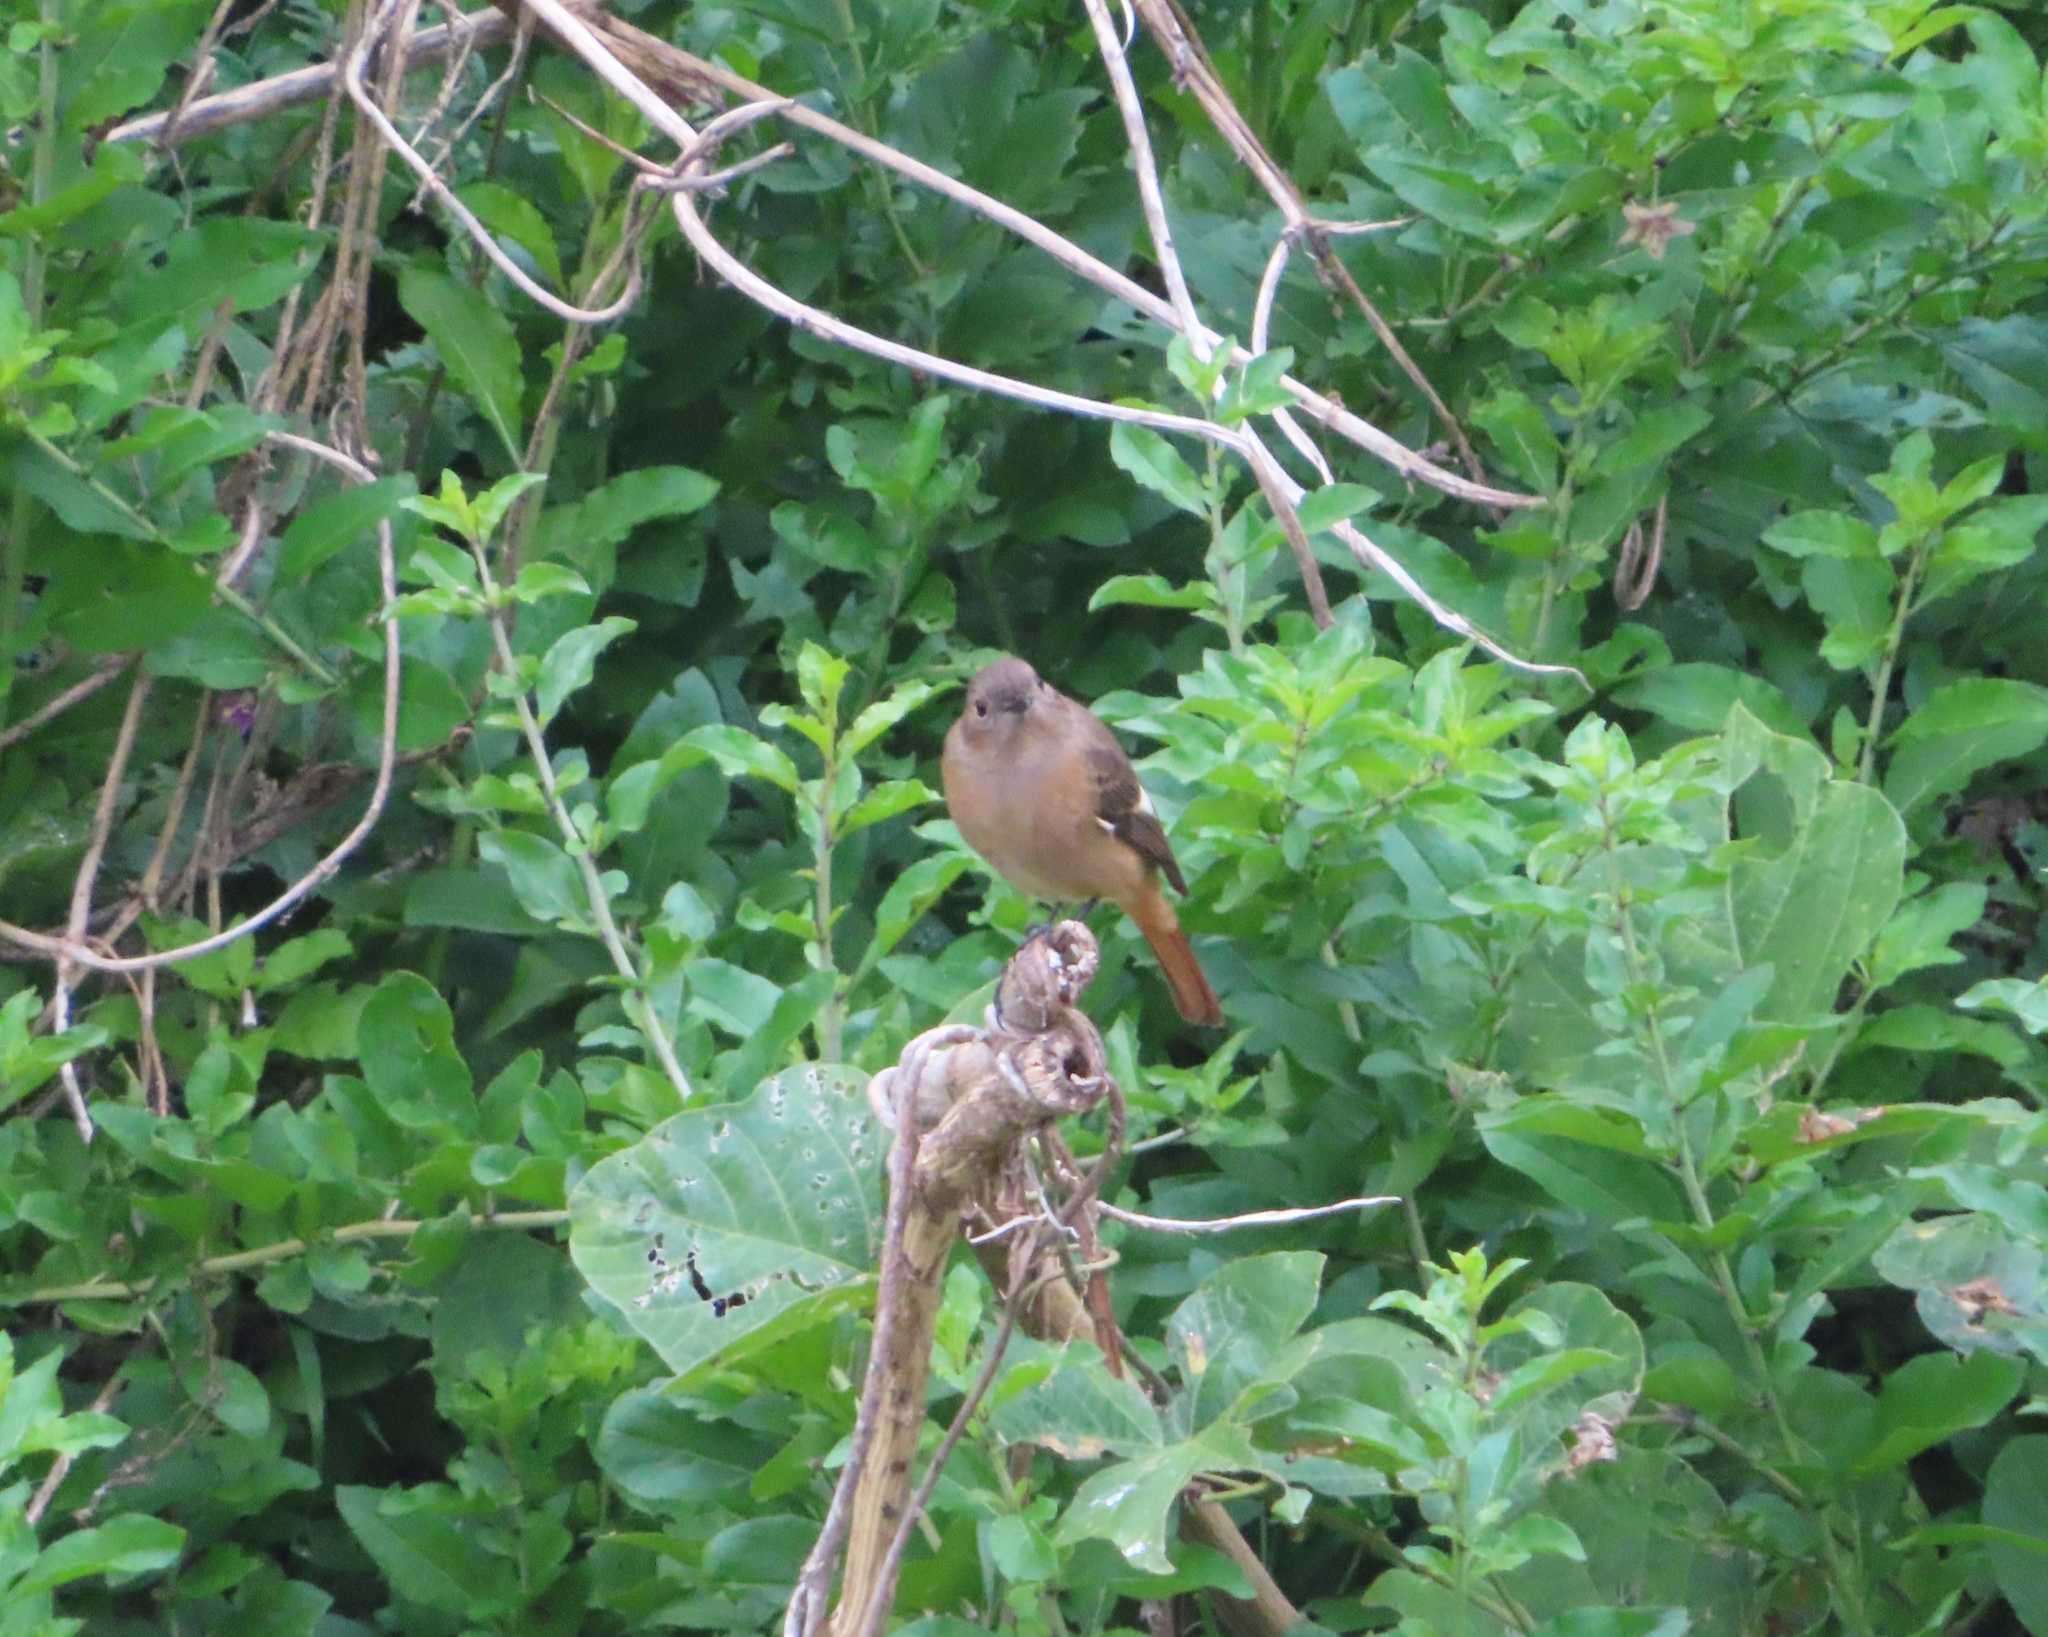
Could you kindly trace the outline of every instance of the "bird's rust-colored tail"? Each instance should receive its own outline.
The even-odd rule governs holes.
[[[1148,882],[1150,890],[1123,904],[1155,953],[1182,1017],[1190,1022],[1214,1028],[1225,1023],[1220,1003],[1170,905],[1155,883]]]

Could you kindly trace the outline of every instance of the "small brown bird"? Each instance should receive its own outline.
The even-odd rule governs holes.
[[[1056,691],[1022,659],[1007,657],[986,666],[970,683],[962,713],[947,735],[941,764],[948,810],[964,838],[1007,881],[1026,894],[1056,903],[1108,899],[1128,913],[1154,950],[1183,1018],[1206,1026],[1222,1025],[1221,1006],[1157,880],[1161,872],[1182,895],[1187,887],[1161,824],[1126,754],[1107,726],[1084,706]]]

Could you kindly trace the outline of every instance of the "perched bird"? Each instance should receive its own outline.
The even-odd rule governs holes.
[[[1086,707],[1058,692],[1021,659],[1007,656],[988,665],[970,682],[962,712],[946,737],[941,771],[948,810],[966,841],[1018,891],[1055,903],[1108,899],[1128,913],[1154,950],[1183,1018],[1204,1025],[1222,1025],[1221,1006],[1157,880],[1161,873],[1183,895],[1187,886],[1159,820],[1125,752],[1107,726]]]

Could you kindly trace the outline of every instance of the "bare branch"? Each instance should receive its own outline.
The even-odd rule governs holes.
[[[102,140],[117,143],[183,143],[238,124],[257,121],[331,96],[338,76],[338,66],[328,62],[199,99],[171,110],[137,117],[112,128]],[[511,36],[513,22],[495,10],[482,10],[448,24],[420,31],[402,42],[404,64],[407,71],[439,63],[459,51],[497,44]]]
[[[1104,1202],[1098,1207],[1104,1216],[1147,1231],[1183,1235],[1219,1234],[1260,1227],[1286,1226],[1400,1202],[1401,1196],[1366,1196],[1310,1207],[1256,1211],[1219,1219],[1168,1219],[1141,1214]]]

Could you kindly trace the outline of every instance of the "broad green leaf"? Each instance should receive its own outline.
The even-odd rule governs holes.
[[[1178,451],[1162,435],[1150,429],[1119,421],[1112,428],[1110,442],[1111,456],[1116,465],[1141,484],[1181,510],[1199,516],[1208,516],[1209,498],[1203,484]]]
[[[1206,1473],[1225,1475],[1260,1469],[1271,1461],[1257,1452],[1239,1428],[1215,1425],[1191,1438],[1109,1466],[1084,1480],[1061,1520],[1057,1538],[1067,1544],[1090,1538],[1106,1539],[1132,1566],[1154,1573],[1169,1573],[1173,1563],[1166,1549],[1167,1532],[1182,1492],[1195,1478]]]
[[[1525,393],[1512,390],[1497,394],[1472,408],[1473,422],[1483,429],[1507,458],[1509,466],[1521,482],[1542,495],[1556,490],[1561,448],[1543,413]]]
[[[1987,1350],[1961,1357],[1946,1353],[1926,1354],[1898,1365],[1883,1380],[1871,1446],[1855,1460],[1855,1472],[1867,1476],[1894,1468],[1957,1433],[1985,1425],[2007,1405],[2021,1386],[2024,1370],[2020,1362]]]
[[[556,639],[542,659],[535,691],[536,713],[543,728],[553,721],[567,697],[590,683],[598,656],[615,641],[637,628],[637,622],[621,616],[611,616],[590,625],[577,626]]]
[[[708,1420],[660,1390],[634,1389],[613,1401],[591,1450],[606,1477],[643,1504],[680,1502],[702,1504],[742,1494],[772,1452],[772,1445],[757,1433],[726,1422]]]
[[[1160,1413],[1132,1378],[1111,1376],[1098,1351],[1081,1345],[1062,1350],[1035,1343],[1014,1344],[991,1398],[990,1423],[1005,1442],[1038,1444],[1071,1461],[1092,1461],[1108,1454],[1133,1455],[1161,1447],[1166,1438]]]
[[[529,832],[497,828],[483,832],[477,839],[478,856],[504,868],[520,907],[535,919],[551,923],[584,923],[593,913],[580,869],[556,842]]]
[[[1335,483],[1318,486],[1305,494],[1297,509],[1303,529],[1310,534],[1321,532],[1378,504],[1382,497],[1378,491],[1357,484]]]
[[[278,577],[288,583],[303,580],[323,564],[352,546],[373,544],[377,525],[390,521],[416,492],[412,476],[406,474],[344,489],[300,510],[286,529],[278,548]]]
[[[526,196],[500,183],[480,180],[456,189],[456,196],[493,234],[527,252],[544,276],[544,281],[560,289],[563,275],[554,236],[544,216]]]
[[[1998,763],[2029,755],[2048,740],[2048,688],[2010,679],[1980,676],[1958,680],[1935,690],[1894,732],[1884,782],[1885,793],[1902,814],[1909,814],[1924,801],[1963,789],[1975,774]]]
[[[841,754],[847,757],[858,756],[890,729],[935,696],[937,690],[927,683],[912,681],[895,688],[890,694],[866,706],[860,711],[841,738]]]
[[[1995,1454],[1985,1480],[1982,1515],[1985,1524],[2037,1542],[2048,1538],[2048,1438],[2037,1434],[2012,1438]],[[1988,1554],[1998,1587],[2022,1625],[2030,1632],[2048,1631],[2048,1556],[1999,1540],[1989,1545]]]
[[[522,1599],[508,1560],[487,1548],[485,1531],[468,1526],[430,1491],[380,1490],[368,1486],[340,1485],[334,1491],[336,1508],[359,1544],[402,1597],[466,1620],[487,1620],[516,1608]]]
[[[708,753],[728,777],[752,776],[761,778],[791,794],[798,789],[799,776],[795,765],[785,753],[742,728],[721,724],[708,724],[692,731],[685,742]]]
[[[2038,1035],[2048,1033],[2048,981],[2031,981],[2019,979],[1987,979],[1978,983],[1957,998],[1956,1006],[1968,1009],[1989,1009],[2007,1012],[2030,1034]]]
[[[186,1542],[186,1530],[152,1517],[129,1513],[109,1519],[106,1523],[67,1533],[42,1550],[23,1575],[8,1588],[10,1598],[28,1598],[83,1577],[106,1574],[132,1576],[168,1568],[176,1562]]]
[[[1324,1261],[1318,1253],[1271,1253],[1230,1263],[1209,1278],[1177,1309],[1167,1328],[1168,1341],[1192,1396],[1191,1413],[1198,1428],[1232,1412],[1243,1394],[1258,1383],[1281,1349],[1304,1325],[1314,1309]]]
[[[875,928],[871,943],[861,962],[861,975],[893,950],[910,929],[969,866],[969,859],[958,850],[931,854],[915,859],[891,882],[875,912]]]
[[[146,520],[119,502],[118,497],[95,487],[89,478],[38,445],[20,441],[6,450],[0,468],[9,488],[24,491],[42,502],[70,529],[80,534],[116,535],[131,540],[151,540],[155,535]],[[192,572],[180,564],[180,572],[189,579]]]
[[[1703,407],[1690,401],[1658,406],[1641,414],[1622,437],[1602,449],[1594,468],[1600,472],[1621,472],[1640,467],[1658,465],[1712,423],[1712,417]]]
[[[401,971],[385,977],[365,1006],[358,1023],[363,1078],[386,1115],[410,1129],[473,1131],[477,1109],[470,1072],[455,1046],[453,1016],[441,994],[420,975]]]
[[[1891,632],[1897,583],[1889,564],[1875,557],[1833,557],[1812,555],[1801,563],[1800,583],[1810,603],[1823,619],[1827,630],[1820,649],[1821,658],[1838,670],[1851,670],[1874,663],[1883,652]]]
[[[1761,771],[1779,779],[1789,802],[1729,869],[1728,902],[1738,955],[1746,965],[1771,964],[1776,979],[1760,1015],[1790,1023],[1805,1023],[1833,1010],[1840,982],[1889,921],[1902,892],[1907,838],[1897,810],[1876,790],[1830,778],[1825,757],[1811,745],[1770,731],[1738,705],[1730,718],[1726,738],[1729,780],[1737,787]]]
[[[398,278],[400,303],[427,334],[451,376],[498,439],[506,458],[516,464],[521,458],[520,440],[523,427],[521,361],[518,339],[508,318],[498,307],[442,273],[410,260]]]
[[[1843,558],[1864,558],[1877,554],[1877,530],[1865,521],[1842,512],[1810,511],[1793,514],[1763,532],[1765,542],[1795,559],[1816,556]]]
[[[888,781],[876,786],[838,821],[837,835],[847,837],[874,824],[916,809],[939,799],[939,794],[917,779]]]
[[[1216,600],[1214,587],[1207,581],[1195,581],[1176,586],[1160,574],[1110,576],[1091,593],[1087,609],[1092,613],[1104,607],[1123,605],[1185,609],[1210,607]]]
[[[588,1281],[677,1373],[765,1346],[827,1320],[863,1296],[881,1246],[880,1174],[886,1142],[862,1095],[867,1075],[833,1065],[813,1065],[777,1074],[744,1102],[677,1114],[632,1146],[594,1166],[571,1195],[571,1251]]]
[[[569,504],[550,507],[542,513],[538,536],[543,550],[586,563],[592,551],[617,544],[642,525],[662,519],[689,515],[702,509],[718,493],[718,481],[692,468],[677,465],[648,466],[620,474]]]

